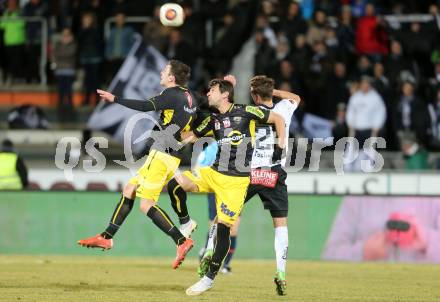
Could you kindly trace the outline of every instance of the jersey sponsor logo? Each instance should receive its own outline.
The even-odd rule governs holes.
[[[190,108],[185,105],[184,106],[184,111],[186,111],[188,113],[193,114],[195,113],[197,109],[196,107]]]
[[[242,133],[236,130],[233,130],[225,137],[218,141],[218,144],[221,145],[228,143],[229,143],[232,145],[239,145],[246,136],[246,134],[242,134]]]
[[[237,124],[241,122],[242,118],[240,117],[233,117],[233,122]]]
[[[228,216],[232,218],[237,213],[233,211],[231,211],[222,201],[221,207],[220,205],[221,209],[221,212]]]
[[[227,117],[223,120],[223,124],[225,128],[229,128],[231,125],[231,123],[228,117]]]
[[[208,117],[204,119],[200,125],[198,126],[196,130],[199,132],[202,132],[208,125],[211,119],[211,118],[209,115]]]
[[[188,91],[185,91],[185,95],[187,99],[189,107],[192,107],[192,103],[193,103],[192,97]]]
[[[253,106],[246,106],[245,110],[247,110],[245,111],[253,114],[258,117],[262,119],[263,117],[264,119],[264,113],[260,108]]]
[[[270,188],[274,188],[277,182],[279,176],[277,172],[268,170],[258,169],[252,169],[251,172],[251,178],[250,183],[254,185],[261,185]]]

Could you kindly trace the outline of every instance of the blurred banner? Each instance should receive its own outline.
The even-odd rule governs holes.
[[[309,138],[313,139],[314,138],[325,138],[332,137],[332,128],[333,126],[331,121],[313,114],[306,113],[303,119],[302,126],[304,130],[304,135]]]
[[[421,263],[425,262],[440,263],[440,197],[386,197],[315,195],[289,195],[289,259],[360,261],[392,261]],[[100,254],[103,252],[77,248],[76,241],[80,238],[100,231],[105,225],[120,193],[100,192],[49,192],[0,192],[0,228],[4,231],[0,240],[0,253],[39,254]],[[273,259],[273,227],[269,212],[264,210],[258,197],[254,197],[243,208],[239,239],[240,243],[236,251],[237,258],[258,259]],[[118,247],[110,251],[109,255],[142,256],[174,256],[175,252],[167,236],[158,236],[156,227],[145,219],[144,215],[132,213],[118,235]],[[207,194],[188,194],[188,205],[191,216],[199,223],[200,229],[193,235],[196,242],[204,242],[208,225]],[[166,212],[173,213],[167,194],[162,194],[159,201]],[[193,249],[189,256],[197,257],[197,249]],[[144,231],[139,237],[139,227]]]
[[[144,100],[161,92],[162,88],[160,84],[160,73],[166,64],[167,60],[153,47],[146,44],[139,35],[134,44],[121,68],[111,83],[108,90],[117,96],[125,98]],[[101,101],[95,109],[88,122],[88,128],[92,130],[100,130],[112,135],[119,143],[124,143],[124,131],[130,117],[139,112],[120,105]],[[147,131],[152,129],[154,125],[149,119],[142,119],[140,123],[137,123],[131,135],[132,149],[136,153],[141,152],[145,146],[145,141],[134,144],[134,141]],[[145,113],[155,118],[156,113]]]

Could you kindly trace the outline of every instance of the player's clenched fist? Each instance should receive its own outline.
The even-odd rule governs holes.
[[[97,92],[100,98],[106,101],[113,102],[114,102],[115,98],[115,95],[112,94],[108,92],[103,90],[97,89]]]

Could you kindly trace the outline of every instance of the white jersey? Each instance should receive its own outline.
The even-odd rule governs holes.
[[[274,149],[274,144],[276,132],[273,125],[263,124],[257,124],[256,129],[255,146],[252,158],[251,168],[270,167],[280,164],[284,166],[286,162],[286,158],[285,157],[280,161],[273,163],[272,161]],[[261,107],[269,109],[282,116],[285,120],[286,134],[286,153],[287,151],[290,123],[293,113],[297,109],[297,104],[287,99],[283,99],[272,108],[261,106]]]

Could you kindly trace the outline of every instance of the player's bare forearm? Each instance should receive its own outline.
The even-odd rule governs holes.
[[[224,77],[223,79],[231,83],[235,88],[236,84],[236,81],[237,83],[235,76],[229,74],[225,76]]]
[[[283,99],[287,99],[292,100],[297,104],[299,104],[301,100],[301,97],[298,95],[294,93],[287,91],[275,89],[273,91],[273,96]]]
[[[271,124],[274,124],[278,139],[278,143],[277,143],[280,148],[283,149],[285,148],[285,136],[286,138],[285,123],[284,118],[280,115],[272,111],[271,111],[267,122]]]
[[[181,137],[183,145],[184,144],[193,143],[197,140],[197,136],[192,132],[194,131],[183,131],[185,132],[181,132]]]

